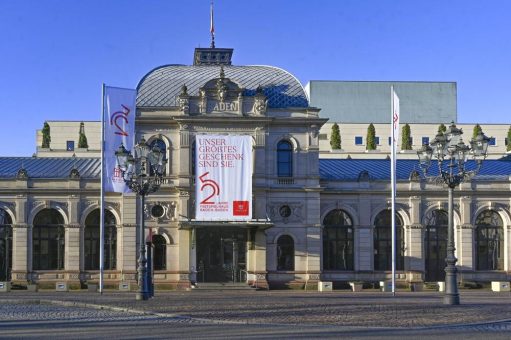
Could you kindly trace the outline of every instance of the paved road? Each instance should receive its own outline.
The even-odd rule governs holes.
[[[203,338],[224,339],[228,337],[243,338],[316,338],[320,337],[367,338],[423,338],[427,337],[449,339],[511,339],[511,296],[507,294],[494,294],[490,292],[480,292],[461,295],[465,305],[457,307],[443,306],[437,293],[403,294],[395,298],[375,293],[358,294],[338,293],[327,294],[273,291],[274,292],[176,292],[160,294],[154,299],[143,302],[135,301],[132,293],[107,293],[102,296],[89,293],[66,293],[44,292],[33,294],[16,292],[0,295],[0,338],[113,338],[134,339],[147,337],[152,338]],[[455,313],[457,317],[449,320]]]
[[[489,336],[493,339],[509,339],[511,332],[511,322],[505,322],[435,328],[436,327],[410,329],[400,328],[337,326],[320,325],[236,324],[228,322],[210,322],[193,318],[171,317],[159,315],[142,315],[138,313],[65,306],[38,304],[2,304],[0,308],[0,338],[105,338],[137,339],[146,337],[153,338],[193,338],[224,339],[229,337],[246,338],[310,338],[325,337],[366,338],[427,337],[457,339],[478,339]]]

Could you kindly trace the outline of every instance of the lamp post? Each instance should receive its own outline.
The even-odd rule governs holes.
[[[444,304],[453,305],[457,305],[460,303],[457,283],[457,274],[454,239],[453,206],[453,189],[465,180],[471,178],[477,174],[481,168],[482,162],[487,157],[487,150],[490,138],[487,137],[480,131],[477,136],[470,141],[470,146],[465,145],[461,137],[463,132],[452,123],[448,130],[443,134],[439,132],[431,143],[423,145],[421,149],[417,151],[421,168],[426,179],[434,183],[447,185],[448,189],[448,236],[447,245],[445,288]],[[438,175],[433,176],[429,176],[427,172],[431,165],[432,158],[437,161],[438,169]],[[467,161],[470,156],[475,161],[475,165],[470,169],[466,169]]]
[[[146,253],[145,248],[144,209],[145,197],[147,194],[156,192],[161,184],[166,161],[163,154],[158,146],[150,147],[142,137],[139,143],[135,145],[133,154],[129,151],[121,144],[115,153],[119,167],[121,171],[123,179],[128,187],[139,196],[139,240],[138,281],[139,290],[136,296],[136,300],[148,300],[149,294],[147,284]]]

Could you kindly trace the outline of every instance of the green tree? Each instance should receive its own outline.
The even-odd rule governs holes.
[[[446,127],[443,123],[441,123],[438,128],[438,132],[436,133],[443,135],[445,132],[447,128]]]
[[[337,123],[334,123],[332,127],[331,133],[330,144],[332,149],[341,149],[341,139],[339,127]]]
[[[376,146],[375,129],[374,125],[371,123],[368,127],[367,131],[366,146],[366,150],[376,150]]]
[[[88,143],[87,138],[85,134],[84,127],[84,123],[82,122],[81,121],[80,126],[79,135],[78,148],[88,148]]]
[[[46,122],[45,121],[42,131],[42,148],[50,148],[51,137],[50,134],[50,127],[48,123]]]
[[[401,146],[401,150],[412,150],[412,147],[410,138],[411,132],[409,124],[405,124],[402,129],[402,135]]]
[[[507,133],[507,142],[506,149],[507,151],[511,151],[511,125]]]
[[[471,136],[475,139],[479,133],[482,133],[482,129],[480,125],[478,124],[476,124],[473,129],[473,136]]]

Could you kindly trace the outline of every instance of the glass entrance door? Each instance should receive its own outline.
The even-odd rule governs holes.
[[[425,267],[426,271],[425,276],[425,281],[430,282],[445,281],[445,268],[446,266],[445,259],[447,255],[447,227],[440,225],[438,226],[427,226],[425,236],[425,249],[426,253],[425,262]]]
[[[200,282],[242,282],[246,281],[246,255],[247,231],[239,228],[212,228],[205,227],[197,230],[196,235],[197,257],[197,280]]]

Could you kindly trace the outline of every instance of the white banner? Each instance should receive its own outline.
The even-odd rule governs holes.
[[[196,210],[195,219],[200,220],[217,220],[246,221],[252,219],[252,140],[251,136],[196,135],[196,144],[195,176],[196,182]]]
[[[105,176],[104,177],[104,190],[107,192],[130,192],[130,190],[126,185],[118,168],[115,152],[122,143],[127,150],[132,151],[134,143],[136,102],[136,90],[112,87],[105,86],[103,108],[104,148],[103,152]]]
[[[393,87],[392,88],[392,117],[393,127],[392,125],[393,146],[394,150],[396,150],[398,142],[399,134],[399,124],[400,112],[399,105],[400,107],[399,99]]]

